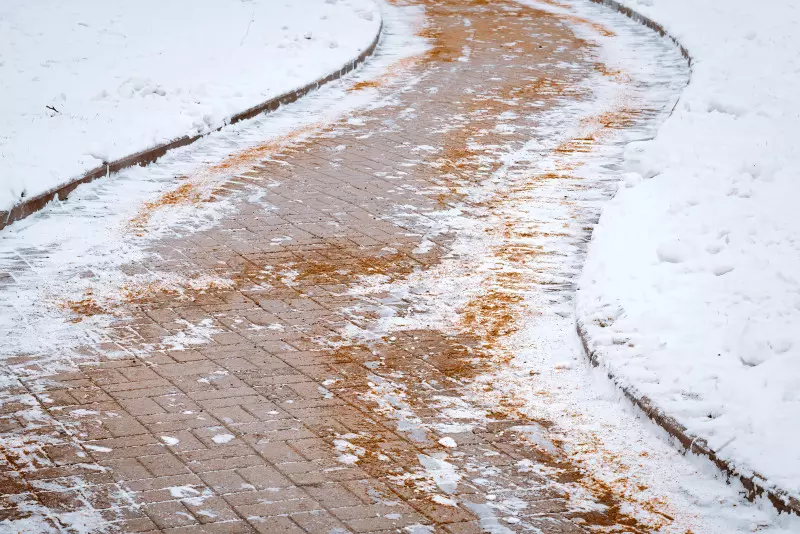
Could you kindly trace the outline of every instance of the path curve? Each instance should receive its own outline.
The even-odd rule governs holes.
[[[62,322],[47,329],[50,344],[31,344],[4,360],[0,444],[5,461],[1,492],[23,506],[4,509],[5,519],[20,529],[33,510],[41,524],[62,532],[79,520],[136,532],[346,532],[447,533],[539,531],[550,533],[605,532],[744,532],[759,515],[729,516],[739,503],[734,491],[712,481],[697,491],[697,501],[733,503],[724,508],[702,508],[682,488],[692,466],[612,401],[592,399],[610,414],[583,406],[592,390],[569,350],[573,291],[592,223],[618,181],[616,162],[629,139],[651,133],[672,103],[685,74],[683,59],[661,41],[598,15],[551,5],[527,6],[507,0],[414,0],[425,9],[430,48],[423,56],[399,61],[383,75],[350,85],[351,94],[372,93],[370,104],[332,123],[315,124],[242,151],[179,180],[172,189],[142,204],[119,239],[151,247],[120,268],[71,270],[61,283],[80,281],[81,295],[35,303],[60,310]],[[0,255],[0,266],[19,278],[51,261],[52,249],[43,245]],[[233,207],[207,225],[190,225],[222,203]],[[620,56],[603,60],[598,39]],[[661,59],[653,72],[635,59]],[[197,193],[198,179],[211,186],[208,196]]]
[[[330,82],[341,78],[354,70],[373,54],[379,43],[383,28],[382,20],[375,35],[369,45],[354,58],[343,64],[340,68],[301,87],[278,95],[228,118],[221,127],[201,134],[184,136],[157,145],[113,161],[107,162],[76,177],[61,185],[18,203],[7,211],[0,211],[0,230],[42,209],[54,200],[63,201],[79,186],[117,173],[122,170],[135,166],[145,166],[158,160],[172,150],[190,145],[203,138],[228,126],[276,110],[280,107],[293,103]]]

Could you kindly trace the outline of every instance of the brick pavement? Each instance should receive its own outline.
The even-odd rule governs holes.
[[[352,90],[378,90],[394,96],[389,103],[328,126],[310,137],[271,149],[268,159],[257,151],[235,157],[253,159],[250,169],[217,191],[220,196],[269,185],[264,204],[240,200],[237,212],[212,229],[180,239],[164,239],[155,249],[160,255],[130,269],[231,281],[178,294],[156,291],[134,295],[109,330],[110,344],[87,346],[100,363],[26,388],[45,409],[49,421],[32,430],[24,421],[25,406],[2,405],[4,433],[18,429],[53,437],[4,454],[2,517],[22,518],[28,505],[64,513],[87,509],[102,514],[109,526],[127,532],[427,532],[536,531],[563,533],[596,530],[643,533],[644,527],[621,511],[625,502],[606,487],[591,486],[597,509],[577,509],[563,486],[585,475],[565,457],[542,449],[509,429],[521,424],[547,426],[547,421],[528,421],[501,405],[483,417],[453,415],[453,408],[463,408],[465,387],[489,365],[498,365],[492,343],[514,325],[504,298],[470,311],[474,329],[456,335],[425,328],[392,332],[375,339],[355,340],[345,332],[367,330],[387,312],[407,314],[409,303],[375,291],[363,298],[355,290],[366,282],[399,280],[438,264],[449,251],[454,232],[430,233],[434,212],[468,202],[462,188],[488,178],[502,163],[500,155],[521,147],[537,128],[536,114],[582,96],[577,83],[598,67],[588,56],[589,45],[572,35],[563,19],[507,1],[424,0],[431,50],[392,79],[357,85]],[[146,231],[146,215],[134,222],[138,232]],[[63,522],[55,514],[46,521],[63,530]],[[84,305],[73,309],[77,315],[96,312]],[[194,333],[203,339],[180,344]],[[167,202],[146,209],[170,209]]]

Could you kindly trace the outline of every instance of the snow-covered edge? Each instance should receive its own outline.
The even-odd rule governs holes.
[[[751,502],[760,497],[766,497],[779,513],[791,513],[800,516],[800,501],[759,474],[735,465],[728,460],[719,457],[708,445],[704,438],[689,433],[685,427],[674,418],[656,406],[649,397],[640,393],[637,388],[617,377],[609,367],[603,365],[602,355],[596,350],[590,349],[591,337],[583,319],[578,318],[576,326],[584,351],[592,365],[596,367],[603,366],[607,376],[632,404],[638,408],[651,420],[662,428],[682,445],[686,451],[707,458],[720,470],[730,478],[737,478],[747,491],[746,498]]]
[[[578,316],[576,320],[576,328],[587,358],[594,367],[603,367],[608,377],[621,391],[629,401],[682,445],[686,451],[707,458],[729,478],[737,478],[747,492],[746,498],[751,501],[765,496],[779,513],[791,513],[800,516],[800,500],[754,471],[734,465],[732,461],[721,458],[710,448],[703,437],[693,435],[676,419],[657,407],[649,397],[640,393],[637,388],[621,379],[608,367],[603,365],[602,354],[596,349],[592,349],[591,338],[585,318]],[[612,9],[649,28],[673,42],[679,49],[690,67],[690,77],[693,59],[687,48],[660,24],[654,20],[615,0],[590,0],[593,2]]]
[[[653,30],[658,33],[663,37],[670,39],[679,49],[691,68],[693,59],[687,48],[675,37],[666,30],[662,25],[650,18],[645,16],[638,12],[614,0],[589,0],[595,3],[602,5],[615,10],[638,23],[643,25]]]
[[[189,145],[212,133],[217,132],[230,125],[253,118],[261,114],[275,111],[280,107],[294,102],[328,83],[339,79],[354,70],[372,55],[380,42],[384,26],[382,15],[377,31],[370,44],[356,57],[348,61],[340,68],[303,86],[273,97],[262,103],[249,108],[226,119],[221,127],[196,135],[187,135],[162,143],[111,162],[105,162],[101,165],[67,181],[60,185],[16,204],[7,211],[0,211],[0,230],[42,209],[54,200],[64,201],[74,189],[80,185],[115,174],[124,169],[136,166],[145,166],[156,161],[172,150]]]

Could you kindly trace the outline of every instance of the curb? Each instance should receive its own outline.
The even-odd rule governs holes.
[[[53,200],[65,200],[78,186],[110,175],[134,166],[145,166],[154,162],[172,150],[189,145],[206,136],[219,131],[229,125],[253,118],[260,114],[272,112],[284,105],[291,104],[327,83],[341,78],[355,69],[374,53],[383,32],[383,21],[381,20],[377,33],[367,48],[362,51],[356,58],[349,61],[339,69],[300,88],[284,93],[234,115],[224,121],[224,125],[203,134],[180,137],[97,167],[63,184],[15,205],[9,211],[0,211],[0,230],[42,209]]]
[[[780,513],[788,513],[800,516],[800,500],[790,495],[787,491],[777,487],[758,473],[736,466],[733,461],[720,458],[703,437],[693,435],[679,422],[656,406],[650,398],[639,393],[635,387],[624,382],[606,367],[605,371],[607,376],[632,404],[637,407],[652,421],[657,424],[684,447],[684,454],[690,452],[709,459],[728,479],[738,479],[746,491],[746,498],[751,502],[760,497],[766,497],[775,509]],[[661,25],[649,18],[614,0],[589,0],[613,9],[669,39],[678,47],[691,68],[693,61],[687,49]],[[597,351],[590,348],[590,336],[584,322],[578,318],[576,322],[576,329],[586,355],[593,366],[599,368],[602,364],[601,358]],[[591,239],[592,229],[588,235]]]
[[[643,412],[652,421],[661,427],[684,447],[684,454],[690,452],[707,458],[730,479],[737,478],[747,492],[745,497],[751,502],[760,497],[766,497],[779,513],[790,513],[800,516],[800,501],[785,491],[770,484],[767,479],[755,472],[735,466],[732,461],[721,458],[710,448],[704,438],[690,434],[683,425],[657,407],[649,397],[640,394],[636,388],[626,384],[609,369],[605,368],[607,377],[620,389],[626,398]],[[597,350],[590,349],[589,344],[590,337],[583,321],[578,320],[576,328],[585,352],[593,367],[599,367],[603,364]]]
[[[647,27],[673,42],[679,49],[682,55],[687,61],[690,67],[693,65],[693,59],[688,51],[677,38],[672,35],[659,23],[622,4],[615,0],[590,0],[591,2],[606,6],[626,16],[634,21]]]

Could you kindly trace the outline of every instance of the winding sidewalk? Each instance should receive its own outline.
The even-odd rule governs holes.
[[[121,285],[124,302],[103,301],[95,292],[61,304],[67,320],[86,327],[73,371],[42,376],[43,361],[61,354],[20,354],[4,362],[4,372],[15,377],[3,391],[0,435],[3,457],[2,518],[22,530],[34,516],[42,530],[64,531],[80,523],[132,532],[450,532],[649,532],[681,523],[667,498],[656,498],[631,477],[615,476],[627,466],[589,439],[576,449],[558,432],[562,421],[531,415],[525,395],[557,399],[555,392],[537,391],[537,373],[515,363],[516,340],[532,321],[545,325],[569,303],[596,201],[610,194],[610,183],[577,175],[587,156],[617,134],[658,118],[662,111],[625,105],[595,110],[588,82],[600,76],[624,84],[625,74],[608,69],[572,27],[613,36],[602,24],[530,8],[511,1],[423,0],[431,48],[424,56],[403,62],[383,78],[353,84],[351,91],[374,91],[386,98],[340,121],[305,130],[239,153],[206,171],[224,177],[209,198],[200,199],[188,181],[145,205],[130,223],[131,240],[150,231],[151,219],[184,205],[201,207],[225,199],[233,200],[237,211],[210,228],[158,239],[148,256],[121,269],[131,280],[141,272],[158,281],[188,280],[184,287]],[[560,115],[582,126],[562,142]],[[25,250],[15,268],[24,269],[44,250]],[[599,476],[587,456],[613,471],[613,478]],[[540,300],[541,309],[531,310],[530,293]],[[105,273],[84,273],[101,285]],[[566,408],[559,417],[579,418]]]

